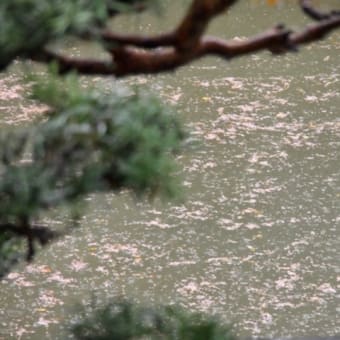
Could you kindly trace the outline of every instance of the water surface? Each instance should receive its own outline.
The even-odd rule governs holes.
[[[88,198],[89,209],[82,219],[83,228],[41,252],[34,264],[13,272],[1,283],[0,304],[0,339],[63,339],[63,325],[76,302],[89,300],[92,291],[101,296],[124,295],[142,302],[160,304],[176,303],[186,307],[217,314],[227,321],[233,321],[239,335],[294,336],[318,334],[329,335],[340,334],[339,299],[340,147],[340,36],[338,32],[326,40],[303,49],[301,53],[275,58],[266,53],[242,58],[228,63],[215,58],[203,59],[173,73],[154,77],[144,76],[119,80],[118,85],[138,84],[149,87],[171,105],[175,105],[195,143],[193,148],[178,156],[185,200],[179,202],[161,203],[138,202],[126,192],[119,195],[93,196]],[[233,9],[234,17],[221,17],[210,27],[210,32],[223,37],[245,37],[280,21],[287,22],[296,27],[306,21],[291,2],[278,8],[269,8],[254,0],[238,5]],[[35,103],[22,99],[25,90],[20,84],[20,73],[15,66],[11,72],[0,78],[0,123],[3,128],[25,125],[35,113]],[[178,13],[186,6],[173,3],[170,9],[161,19],[151,20],[147,15],[115,23],[122,31],[156,32],[179,20]],[[92,81],[110,92],[117,84],[114,80],[95,77]],[[53,215],[54,223],[62,223],[63,211]],[[95,54],[97,50],[81,46],[89,54]]]

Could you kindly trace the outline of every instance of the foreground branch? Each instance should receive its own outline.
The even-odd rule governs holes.
[[[325,20],[329,19],[337,15],[340,15],[340,11],[336,11],[336,10],[329,12],[323,12],[313,7],[313,6],[310,0],[300,0],[300,5],[305,14],[306,14],[311,18],[318,21]]]
[[[27,240],[28,250],[27,249],[26,260],[31,261],[35,254],[34,242],[37,241],[40,245],[44,246],[57,238],[59,238],[62,234],[51,230],[47,227],[43,226],[29,225],[28,223],[24,223],[19,225],[10,223],[6,223],[4,224],[0,224],[0,228],[1,232],[8,232],[16,235]]]
[[[334,11],[327,13],[320,12],[312,7],[309,0],[300,0],[300,6],[305,13],[317,21],[298,32],[292,32],[281,25],[266,31],[260,34],[241,41],[225,40],[214,37],[205,36],[204,33],[209,23],[214,17],[230,8],[237,0],[193,0],[186,15],[175,30],[155,36],[145,36],[117,34],[108,30],[101,31],[101,38],[105,44],[107,50],[111,55],[111,61],[72,58],[45,50],[36,55],[32,56],[33,60],[44,62],[56,61],[59,66],[60,74],[74,70],[82,74],[113,75],[119,77],[130,75],[159,73],[174,70],[199,58],[209,55],[215,55],[228,60],[237,57],[265,50],[275,54],[288,52],[297,50],[298,46],[320,40],[340,26],[340,11]]]

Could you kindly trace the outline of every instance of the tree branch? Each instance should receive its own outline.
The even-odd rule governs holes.
[[[286,49],[290,50],[292,47],[288,44],[290,31],[281,26],[276,27],[271,29],[256,36],[240,41],[230,40],[232,41],[226,41],[212,37],[207,37],[201,41],[201,54],[204,55],[214,54],[223,58],[228,59],[245,55],[267,49],[274,53],[282,46]]]
[[[112,46],[131,45],[136,47],[147,48],[154,48],[170,46],[174,46],[176,42],[176,36],[174,32],[166,33],[154,36],[134,35],[135,34],[126,35],[113,32],[107,29],[101,32],[100,35],[102,40],[107,43],[111,43]]]
[[[198,44],[201,37],[207,28],[212,19],[216,16],[220,14],[232,6],[237,0],[193,0],[193,1],[186,15],[175,31],[176,43],[176,49],[183,51],[187,51],[193,48]]]
[[[333,30],[340,27],[340,13],[339,15],[335,15],[326,20],[319,21],[319,23],[308,26],[303,30],[299,32],[293,33],[290,35],[289,40],[292,45],[296,45],[308,43],[319,40],[323,38]]]
[[[60,74],[74,70],[84,74],[113,75],[119,77],[138,74],[150,74],[171,71],[194,60],[207,55],[216,55],[225,59],[229,59],[257,52],[266,49],[274,54],[295,51],[299,45],[319,40],[336,28],[340,28],[340,12],[334,11],[326,14],[318,11],[311,7],[309,0],[300,0],[300,4],[305,13],[318,21],[317,23],[307,26],[299,32],[292,32],[281,25],[268,30],[260,34],[241,41],[225,40],[214,37],[205,36],[204,33],[210,21],[217,15],[228,9],[237,0],[193,0],[192,3],[182,21],[174,31],[150,37],[144,36],[116,34],[108,30],[102,31],[101,35],[104,42],[111,43],[106,48],[112,57],[112,61],[105,61],[89,59],[80,59],[65,56],[45,50],[31,58],[37,61],[47,62],[56,61],[59,65]]]
[[[150,48],[169,46],[173,46],[182,51],[192,49],[199,41],[211,20],[217,15],[223,12],[238,0],[194,0],[189,8],[187,13],[174,31],[150,37],[146,36],[130,35],[117,34],[112,32],[109,30],[103,30],[100,35],[105,42],[109,42],[120,45],[132,45],[137,47]]]
[[[45,226],[37,225],[25,225],[23,226],[11,223],[6,223],[4,224],[0,224],[0,230],[3,232],[10,232],[17,235],[21,237],[27,237],[30,233],[34,239],[38,240],[41,245],[44,245],[48,243],[55,238],[59,237],[60,235],[61,234],[54,231],[52,231]]]
[[[300,5],[303,11],[311,18],[318,21],[325,20],[329,19],[334,16],[340,15],[340,11],[323,12],[314,8],[310,0],[300,0]]]
[[[1,232],[9,232],[27,240],[28,250],[27,249],[26,260],[31,261],[35,254],[34,241],[37,241],[43,246],[49,243],[62,235],[62,234],[51,230],[44,226],[28,225],[30,224],[23,222],[25,223],[17,224],[8,223],[0,224],[0,228]]]

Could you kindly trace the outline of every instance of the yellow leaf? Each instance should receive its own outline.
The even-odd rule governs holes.
[[[277,4],[278,0],[267,0],[267,4],[271,6],[273,6]]]
[[[135,263],[140,263],[142,260],[143,259],[139,256],[135,256],[135,257],[134,259]]]
[[[39,308],[35,309],[37,312],[44,312],[47,310],[44,308]]]
[[[44,267],[41,267],[40,271],[43,273],[51,273],[52,271],[52,269],[51,268],[47,266],[42,266]]]

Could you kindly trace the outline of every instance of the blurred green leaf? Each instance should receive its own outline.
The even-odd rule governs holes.
[[[230,325],[226,325],[218,319],[199,313],[188,312],[181,308],[172,306],[168,307],[149,308],[137,305],[125,300],[117,299],[104,304],[101,304],[94,300],[90,305],[80,307],[77,314],[77,319],[72,322],[71,331],[74,337],[79,340],[112,340],[145,339],[154,340],[158,339],[169,340],[236,340],[236,337],[232,333]]]
[[[139,91],[125,95],[113,93],[107,95],[93,89],[82,88],[75,73],[60,78],[53,69],[48,77],[38,78],[31,77],[32,87],[32,97],[41,101],[50,106],[52,112],[47,120],[30,129],[3,134],[0,138],[3,142],[0,146],[0,225],[11,222],[15,225],[22,225],[22,221],[31,221],[47,210],[79,201],[87,195],[96,192],[109,192],[129,189],[138,195],[151,196],[156,193],[168,196],[177,194],[178,180],[174,175],[176,170],[174,155],[180,148],[184,134],[175,114],[154,97]]]

